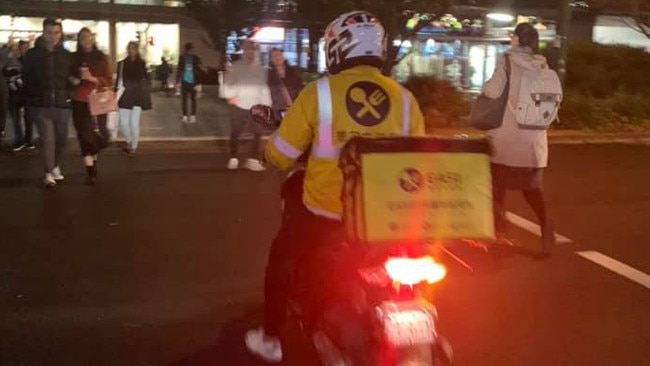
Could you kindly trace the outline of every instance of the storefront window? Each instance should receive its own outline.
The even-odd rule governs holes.
[[[418,32],[414,39],[395,41],[394,46],[401,46],[398,58],[402,60],[393,68],[393,77],[400,82],[404,82],[411,76],[428,76],[451,81],[456,87],[468,90],[478,90],[493,74],[497,57],[507,51],[510,47],[509,33],[513,31],[518,22],[530,22],[539,32],[541,45],[551,41],[556,37],[556,23],[531,16],[513,16],[491,19],[473,19],[457,18],[446,14],[438,20],[425,17],[426,24]],[[422,17],[416,14],[417,21],[422,23]]]
[[[393,70],[393,77],[402,83],[411,76],[428,76],[451,81],[456,87],[466,89],[479,89],[492,74],[496,63],[496,57],[506,51],[510,46],[496,42],[485,42],[474,40],[444,38],[440,40],[429,38],[410,41],[405,41],[402,45],[402,57],[399,63]]]
[[[11,38],[15,41],[24,40],[33,44],[37,37],[41,35],[43,18],[22,17],[0,16],[0,43],[7,43]],[[107,21],[86,21],[69,19],[65,19],[62,24],[64,33],[64,47],[72,52],[76,51],[76,40],[77,34],[81,28],[86,27],[96,34],[96,42],[99,49],[106,53],[109,51],[109,25]]]
[[[140,53],[148,65],[156,65],[161,63],[161,57],[165,57],[169,63],[175,64],[178,61],[180,45],[179,44],[179,28],[178,24],[156,24],[148,23],[116,22],[117,41],[116,45],[117,49],[117,59],[120,60],[127,56],[127,46],[129,42],[136,41],[140,46]]]
[[[242,41],[246,39],[250,39],[259,45],[260,53],[260,60],[263,65],[269,65],[269,53],[272,48],[279,48],[283,50],[285,58],[290,65],[298,66],[302,68],[307,68],[309,53],[309,35],[307,29],[268,27],[244,29],[240,32],[232,31],[227,38],[226,47],[226,59],[231,62],[239,59],[242,53],[242,51],[239,46]]]

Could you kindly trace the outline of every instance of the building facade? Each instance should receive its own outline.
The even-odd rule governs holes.
[[[62,18],[63,24],[65,47],[72,51],[76,50],[76,34],[83,27],[87,27],[96,33],[97,46],[111,56],[114,61],[120,60],[126,56],[126,46],[131,40],[139,43],[141,53],[149,65],[159,64],[162,56],[174,65],[178,60],[183,44],[191,41],[206,65],[218,68],[221,62],[220,52],[216,50],[212,41],[205,30],[189,15],[180,0],[4,0],[0,2],[0,44],[6,43],[9,39],[33,41],[41,34],[43,18],[48,17]]]

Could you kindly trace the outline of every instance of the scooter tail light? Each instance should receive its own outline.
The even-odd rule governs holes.
[[[402,284],[411,286],[423,282],[427,282],[431,284],[441,281],[446,275],[446,268],[442,265],[438,263],[430,256],[426,256],[418,258],[413,258],[391,257],[386,261],[384,266],[389,277],[395,282]]]

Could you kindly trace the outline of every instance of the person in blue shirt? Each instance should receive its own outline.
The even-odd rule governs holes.
[[[182,119],[183,123],[196,123],[197,97],[196,87],[198,83],[197,76],[201,66],[201,60],[193,51],[193,44],[189,42],[184,45],[184,52],[181,56],[178,64],[177,77],[177,85],[181,84],[181,92],[183,117]],[[191,101],[191,113],[188,115],[188,97]]]

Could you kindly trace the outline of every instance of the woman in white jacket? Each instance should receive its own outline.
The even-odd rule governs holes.
[[[548,161],[547,130],[537,130],[519,129],[512,106],[516,105],[519,94],[522,72],[528,69],[545,67],[546,59],[539,54],[539,36],[537,31],[530,23],[522,23],[517,26],[511,37],[512,48],[508,51],[511,67],[508,105],[504,113],[501,127],[486,132],[493,142],[492,170],[494,191],[495,217],[497,233],[503,234],[505,222],[504,215],[505,190],[515,190],[522,191],[526,200],[535,212],[542,230],[542,250],[547,253],[555,242],[553,224],[548,216],[543,191],[543,173]],[[491,98],[498,98],[503,92],[507,82],[506,67],[506,56],[500,56],[497,60],[496,69],[491,79],[484,84],[482,93]]]

